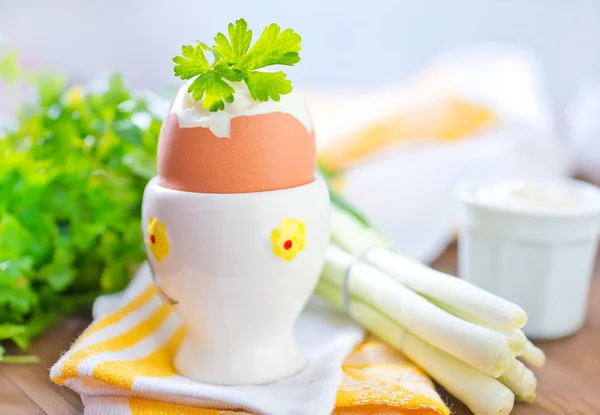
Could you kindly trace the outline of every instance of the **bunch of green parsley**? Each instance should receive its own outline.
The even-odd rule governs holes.
[[[144,185],[155,173],[155,154],[161,119],[150,110],[148,102],[126,89],[120,77],[115,75],[93,87],[70,86],[57,74],[28,74],[20,69],[16,55],[0,51],[0,77],[16,91],[22,91],[24,86],[34,90],[36,99],[19,110],[17,121],[12,127],[0,127],[0,341],[12,340],[23,349],[27,347],[31,338],[67,315],[83,308],[89,308],[97,295],[123,289],[136,266],[145,258],[141,236],[140,211]],[[0,361],[4,351],[0,345]]]

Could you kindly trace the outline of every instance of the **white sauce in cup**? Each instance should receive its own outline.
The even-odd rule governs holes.
[[[475,191],[474,197],[482,204],[492,207],[503,208],[516,211],[521,210],[533,212],[543,212],[547,213],[575,211],[582,208],[583,204],[581,198],[577,192],[569,186],[560,183],[538,182],[534,182],[519,180],[499,182],[483,186]]]

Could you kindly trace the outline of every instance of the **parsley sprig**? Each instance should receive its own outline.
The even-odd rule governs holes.
[[[244,81],[254,100],[263,102],[269,99],[279,101],[281,96],[292,91],[291,81],[286,79],[287,75],[283,72],[266,72],[257,70],[274,65],[292,66],[300,61],[301,37],[291,29],[282,30],[275,22],[266,27],[252,48],[252,33],[244,19],[240,19],[228,25],[228,37],[222,33],[218,33],[215,38],[215,43],[211,48],[202,42],[194,46],[185,44],[182,48],[182,55],[172,59],[175,63],[174,74],[184,80],[195,78],[188,89],[196,101],[202,100],[202,106],[211,111],[223,110],[225,102],[233,103],[235,90],[227,81],[234,82]],[[214,60],[210,64],[205,54],[208,50],[214,55]]]

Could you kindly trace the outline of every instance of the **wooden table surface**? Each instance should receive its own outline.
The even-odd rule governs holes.
[[[547,365],[541,370],[535,370],[538,377],[538,396],[534,404],[517,404],[512,414],[523,415],[562,414],[569,415],[584,414],[589,415],[600,414],[600,255],[592,285],[591,296],[586,324],[582,330],[571,337],[559,340],[538,343],[547,354]],[[75,338],[89,323],[89,318],[80,317],[69,319],[48,332],[33,343],[31,351],[42,358],[43,365],[18,365],[0,364],[0,415],[42,414],[57,415],[82,414],[82,405],[79,396],[65,388],[54,385],[49,380],[48,369]],[[453,244],[435,264],[435,268],[454,274],[456,270],[456,248]],[[452,408],[453,413],[461,415],[470,413],[466,407],[441,390],[444,398]]]

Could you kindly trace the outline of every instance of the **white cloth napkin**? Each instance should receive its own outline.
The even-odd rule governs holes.
[[[341,364],[355,345],[362,340],[365,332],[345,316],[318,299],[313,298],[297,322],[296,333],[308,356],[308,364],[301,372],[291,377],[270,384],[255,386],[218,386],[201,383],[177,374],[168,374],[172,364],[163,359],[168,376],[144,372],[145,368],[152,372],[160,359],[148,360],[160,353],[179,333],[183,334],[179,317],[172,309],[153,327],[152,320],[165,306],[152,283],[148,266],[143,265],[129,287],[122,293],[99,297],[94,306],[94,322],[78,341],[51,369],[52,379],[71,388],[82,396],[86,415],[114,415],[142,413],[134,411],[132,402],[139,398],[205,408],[217,408],[246,409],[255,413],[279,415],[324,415],[332,412],[338,387],[342,376]],[[127,336],[143,324],[151,328],[147,335],[127,341]]]

